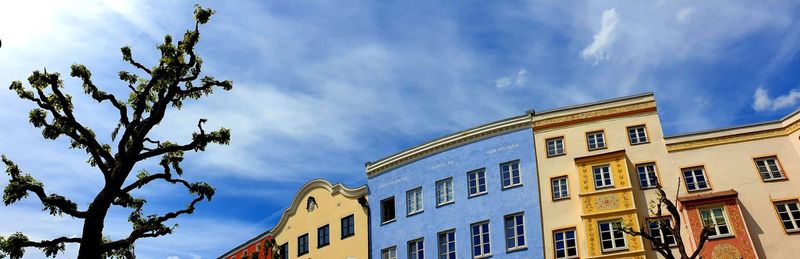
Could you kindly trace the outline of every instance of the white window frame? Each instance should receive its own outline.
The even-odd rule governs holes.
[[[658,178],[656,164],[654,163],[644,163],[642,164],[637,164],[636,166],[637,174],[639,179],[639,183],[640,189],[644,189],[655,188],[658,184]],[[647,185],[642,185],[643,182],[647,182]],[[640,169],[645,168],[644,172]]]
[[[409,259],[421,259],[423,258],[418,256],[421,251],[423,255],[424,258],[424,238],[420,238],[418,239],[412,240],[407,243],[407,254]]]
[[[606,138],[605,139],[604,131],[600,130],[602,131],[598,131],[590,132],[586,133],[587,146],[589,151],[604,149],[607,147]]]
[[[660,220],[666,219],[671,228],[672,224],[672,220],[669,218],[652,218],[647,220],[648,231],[652,237],[657,238],[663,244],[668,237],[672,237],[671,239],[672,241],[667,244],[670,247],[674,247],[678,245],[674,236],[671,232],[666,234],[661,228],[660,224]],[[654,234],[654,231],[658,231],[658,235]],[[652,225],[653,222],[656,225]],[[672,230],[667,230],[670,231]]]
[[[729,220],[725,206],[719,205],[721,206],[702,208],[698,210],[700,217],[701,223],[705,225],[707,223],[705,218],[703,216],[703,212],[708,211],[710,216],[710,222],[707,222],[713,224],[714,231],[714,235],[709,235],[709,239],[713,239],[722,238],[726,237],[733,236],[733,230]],[[720,234],[720,227],[724,225],[728,233]],[[719,224],[718,218],[722,218],[724,224]],[[722,215],[716,215],[715,210],[718,209]]]
[[[500,164],[501,180],[501,184],[503,189],[505,189],[520,186],[522,185],[521,177],[522,171],[521,173],[520,162],[519,160],[511,161]],[[505,176],[508,176],[509,185],[505,184],[507,177]],[[516,170],[513,168],[516,167]]]
[[[457,255],[456,251],[456,242],[455,229],[451,229],[453,230],[444,231],[437,234],[437,238],[438,256],[439,259],[449,259],[450,255],[455,256]],[[452,234],[453,239],[451,241],[447,235]],[[453,245],[453,250],[450,250],[450,246],[451,242]],[[445,238],[445,243],[442,243],[443,239],[442,240],[443,235]]]
[[[616,219],[614,220],[610,220],[602,221],[598,222],[598,230],[600,243],[602,252],[612,252],[624,250],[628,249],[627,239],[625,233],[620,230],[615,229],[615,225],[621,226],[621,219]],[[603,246],[604,239],[603,238],[603,234],[607,232],[610,234],[612,247],[608,248]],[[609,231],[602,231],[602,225],[607,224],[609,225]],[[623,246],[617,246],[616,241],[622,239],[624,244]]]
[[[381,200],[380,204],[381,216],[380,214],[381,224],[385,224],[390,223],[396,221],[397,215],[396,207],[397,205],[396,203],[397,201],[394,196]],[[387,209],[384,205],[384,203],[389,200],[392,200],[392,213],[393,217],[390,219],[384,220],[384,215],[386,214],[385,210]]]
[[[453,178],[452,177],[443,179],[436,182],[436,196],[437,206],[441,206],[453,203],[454,201],[454,187]]]
[[[486,183],[486,174],[485,169],[481,169],[477,170],[474,170],[467,173],[468,196],[473,197],[488,193],[488,187]],[[475,184],[475,191],[474,194],[471,187],[472,181],[470,178],[471,175],[476,175],[474,180]],[[484,189],[483,191],[479,191],[482,186]],[[479,177],[480,174],[483,177]]]
[[[610,188],[614,186],[614,183],[611,170],[610,164],[605,164],[603,165],[593,166],[592,168],[593,176],[593,180],[595,185],[595,189],[599,189]],[[600,179],[601,185],[598,185],[598,175],[600,176],[599,181]],[[598,173],[597,169],[601,169]],[[602,170],[605,169],[605,171]]]
[[[553,232],[554,248],[553,246],[554,254],[555,259],[565,259],[578,258],[577,237],[577,231],[573,228],[566,229],[558,230]],[[558,249],[558,244],[559,242],[563,243],[563,247],[564,255],[563,257],[558,257],[558,251],[562,249]],[[559,241],[556,237],[559,233],[563,235],[563,239]],[[572,232],[572,237],[571,239],[567,237],[567,232]],[[574,246],[568,246],[569,239],[573,241]],[[569,253],[570,249],[573,249],[574,255]]]
[[[424,210],[423,191],[421,186],[417,188],[413,189],[406,192],[407,215],[409,216],[423,212]]]
[[[390,246],[392,247],[384,248],[381,252],[381,259],[397,259],[397,257],[396,246]]]
[[[696,191],[708,190],[711,189],[709,179],[703,166],[698,167],[684,168],[681,170],[684,181],[686,184],[687,190],[691,192]],[[699,170],[701,174],[704,179],[703,183],[707,186],[704,188],[700,188],[697,179],[699,175],[695,173]],[[690,188],[689,177],[691,177],[692,181],[691,185],[695,188]],[[687,177],[686,173],[687,172],[691,172],[691,175]]]
[[[505,241],[506,251],[509,252],[527,248],[527,240],[525,234],[525,221],[524,212],[512,214],[504,216]],[[509,247],[508,244],[509,239],[513,239],[514,246]],[[522,232],[517,231],[520,226],[522,227]],[[523,244],[520,244],[519,240],[521,236]],[[509,227],[508,222],[510,218],[511,224]],[[520,218],[521,223],[517,222]],[[508,236],[511,235],[511,237]]]
[[[787,201],[776,202],[774,205],[778,214],[779,219],[781,222],[781,224],[787,233],[800,232],[800,217],[796,217],[793,213],[797,213],[800,214],[800,201],[796,200],[791,200]],[[789,208],[789,204],[794,204],[796,209],[792,210]],[[791,229],[787,228],[786,224],[787,222],[793,225]],[[784,214],[790,219],[784,220],[782,216]],[[783,207],[784,212],[780,212],[779,206]]]
[[[766,182],[771,181],[785,180],[786,177],[778,160],[777,156],[770,156],[768,157],[755,158],[754,161],[759,174],[762,180]],[[759,165],[759,161],[763,163],[763,165]],[[775,176],[776,172],[779,176]],[[769,164],[770,161],[773,164]]]
[[[627,128],[628,132],[628,136],[629,142],[631,145],[635,145],[649,143],[649,137],[647,134],[646,126],[644,125],[639,125],[637,126],[632,126]],[[632,132],[630,131],[635,131],[631,134]],[[641,139],[644,138],[644,140]],[[631,136],[634,135],[636,136]]]
[[[484,258],[492,256],[491,249],[491,232],[490,228],[489,221],[480,222],[474,223],[470,225],[470,233],[471,247],[472,258]],[[480,254],[475,254],[475,248],[478,247],[481,252]],[[477,225],[478,229],[478,233],[475,233],[474,229]],[[475,240],[476,236],[480,242],[476,244]],[[485,224],[486,229],[482,228]]]
[[[559,177],[555,177],[551,179],[551,188],[552,192],[551,194],[553,200],[559,200],[566,199],[570,198],[568,176],[561,176]]]
[[[547,157],[551,157],[558,156],[566,154],[565,149],[565,144],[564,137],[554,137],[556,138],[551,138],[546,140],[546,147]],[[552,150],[551,148],[552,145]]]

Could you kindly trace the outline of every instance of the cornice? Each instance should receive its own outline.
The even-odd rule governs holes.
[[[755,124],[750,126],[738,127],[728,129],[697,133],[671,137],[666,138],[667,142],[667,151],[671,152],[687,150],[719,145],[777,137],[787,136],[800,129],[800,119],[785,125],[782,120],[764,124]],[[768,129],[758,129],[758,127],[772,126]],[[736,131],[742,131],[737,133]]]
[[[323,179],[314,179],[305,184],[295,195],[289,207],[284,210],[278,223],[272,228],[271,232],[273,236],[277,236],[283,229],[289,218],[296,214],[297,210],[301,206],[303,201],[302,198],[312,190],[317,188],[321,188],[325,189],[333,195],[340,194],[348,198],[358,199],[367,195],[369,193],[366,184],[354,189],[350,189],[346,187],[341,183],[334,185]]]
[[[557,127],[560,127],[600,120],[612,118],[632,115],[657,111],[655,100],[647,100],[642,102],[618,106],[568,114],[547,118],[537,119],[534,115],[533,129],[538,132],[539,131]]]
[[[531,115],[527,114],[483,125],[442,137],[415,147],[384,158],[375,162],[367,164],[366,169],[368,178],[371,178],[389,170],[409,163],[439,152],[487,138],[508,132],[531,127]]]

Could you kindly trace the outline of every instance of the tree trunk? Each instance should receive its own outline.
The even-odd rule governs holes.
[[[106,189],[104,188],[93,201],[88,210],[88,215],[84,222],[80,247],[77,259],[98,259],[102,258],[102,249],[101,251],[104,225],[104,221],[111,204],[111,198]]]

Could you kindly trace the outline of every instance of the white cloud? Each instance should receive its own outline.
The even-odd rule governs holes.
[[[500,89],[506,88],[512,86],[518,86],[516,87],[523,86],[527,81],[527,70],[523,69],[520,69],[512,75],[501,77],[495,80],[495,86]]]
[[[756,89],[753,98],[753,103],[752,108],[756,111],[760,112],[769,111],[775,111],[787,108],[791,108],[796,106],[800,100],[800,90],[795,89],[791,89],[787,94],[775,97],[775,98],[770,97],[767,90],[761,86]]]
[[[696,12],[696,8],[692,7],[684,7],[679,10],[676,15],[676,20],[680,22],[686,22],[690,21],[691,17],[691,15],[695,13]]]
[[[604,10],[602,15],[601,26],[600,30],[594,35],[592,43],[581,51],[581,55],[585,60],[594,59],[595,64],[596,64],[603,60],[608,59],[610,55],[610,51],[609,49],[615,38],[615,31],[620,19],[620,17],[614,8]]]

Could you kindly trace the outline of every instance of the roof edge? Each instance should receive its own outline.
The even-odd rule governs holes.
[[[559,112],[569,110],[588,107],[598,105],[612,103],[627,100],[640,98],[642,97],[655,96],[653,92],[646,92],[627,96],[625,96],[609,99],[601,100],[593,102],[579,104],[557,108],[550,109],[542,111],[536,112],[536,116],[545,115],[551,113]]]

